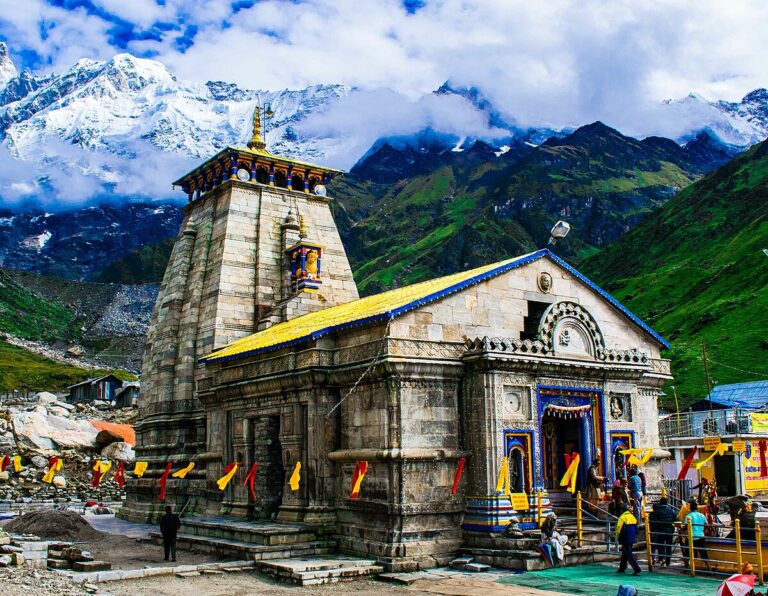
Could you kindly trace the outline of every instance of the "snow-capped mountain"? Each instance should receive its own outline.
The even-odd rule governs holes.
[[[7,47],[5,43],[0,42],[0,88],[9,80],[17,76],[18,74],[17,70],[8,53]]]
[[[678,128],[674,135],[678,141],[686,142],[701,131],[709,131],[723,143],[745,148],[768,138],[768,90],[761,88],[746,94],[740,102],[710,101],[698,94],[692,93],[681,99],[664,101],[662,112],[676,124]]]
[[[126,141],[146,140],[160,150],[182,154],[197,159],[206,158],[227,145],[240,146],[249,138],[253,111],[259,100],[275,112],[266,120],[267,138],[271,149],[282,154],[302,158],[320,157],[324,155],[322,139],[302,138],[297,135],[294,125],[309,113],[347,95],[349,88],[339,85],[317,85],[296,91],[263,92],[242,89],[233,84],[218,82],[199,83],[179,80],[159,62],[136,58],[129,54],[119,54],[107,62],[83,59],[62,75],[36,77],[27,72],[9,79],[0,99],[0,135],[15,158],[27,160],[37,154],[50,136],[92,150],[104,150],[119,155],[125,153]]]

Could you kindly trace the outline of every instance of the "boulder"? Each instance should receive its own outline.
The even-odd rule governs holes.
[[[78,358],[82,356],[84,352],[83,347],[76,345],[68,347],[64,355],[69,358]]]
[[[67,484],[66,480],[63,476],[59,475],[55,475],[52,482],[55,487],[60,488],[66,488]]]
[[[106,401],[100,400],[95,400],[90,404],[94,407],[98,409],[108,409],[112,407],[112,406],[113,405]]]
[[[60,449],[73,449],[92,448],[96,438],[97,432],[93,425],[86,421],[77,420],[49,414],[44,407],[38,406],[32,411],[13,412],[12,420],[16,435],[21,446],[32,450],[36,450],[48,455],[54,454]]]
[[[131,445],[126,442],[121,441],[117,441],[106,446],[101,452],[102,457],[117,461],[122,460],[126,462],[131,462],[135,460],[135,452]]]
[[[10,565],[12,561],[11,556],[9,555],[4,555],[0,556],[0,567],[6,567]]]
[[[5,482],[9,481],[10,475],[8,471],[0,471],[0,481]]]
[[[57,396],[52,393],[48,392],[38,392],[35,396],[39,404],[48,404],[54,402],[58,400]]]
[[[68,410],[68,411],[72,412],[76,410],[76,407],[72,404],[68,403],[64,401],[57,401],[52,404],[51,405]]]
[[[31,461],[34,466],[41,469],[48,467],[48,460],[42,456],[36,455],[31,458]]]

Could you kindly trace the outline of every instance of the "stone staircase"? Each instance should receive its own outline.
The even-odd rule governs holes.
[[[304,586],[335,583],[355,580],[381,573],[385,570],[373,560],[339,556],[312,557],[299,559],[281,559],[257,562],[256,566],[259,571],[271,576],[276,579]]]
[[[187,518],[182,520],[182,527],[177,536],[177,544],[179,548],[214,554],[223,558],[235,558],[259,561],[295,557],[304,557],[329,554],[335,552],[336,542],[321,528],[303,524],[251,521],[228,518]],[[150,532],[150,538],[157,544],[162,544],[161,532]]]

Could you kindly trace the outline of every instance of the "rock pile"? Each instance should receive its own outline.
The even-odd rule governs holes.
[[[119,501],[124,497],[124,492],[113,480],[113,473],[109,473],[97,488],[91,487],[93,460],[98,457],[116,462],[121,460],[129,464],[135,460],[135,453],[131,445],[124,439],[133,440],[132,424],[136,416],[136,408],[116,409],[106,402],[73,405],[59,400],[54,394],[44,392],[37,394],[35,401],[22,401],[4,407],[0,412],[0,455],[21,455],[23,469],[17,473],[12,465],[4,472],[0,472],[0,503],[22,503],[40,499],[53,503],[61,503],[74,500]],[[64,465],[51,484],[41,482],[50,457],[60,457]]]

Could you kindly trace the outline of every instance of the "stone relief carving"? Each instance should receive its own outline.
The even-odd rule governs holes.
[[[502,390],[503,398],[503,413],[505,418],[526,419],[530,417],[530,409],[529,388],[524,386],[504,385]]]
[[[559,336],[559,344],[562,346],[566,346],[566,347],[570,344],[571,336],[570,338],[570,333],[568,329],[562,330]]]
[[[544,293],[549,293],[552,288],[553,283],[553,279],[551,275],[547,272],[541,272],[538,276],[537,280],[537,284],[540,291]]]
[[[608,394],[609,408],[611,419],[616,420],[620,420],[631,421],[631,410],[630,395],[622,393],[614,393],[612,392]]]

